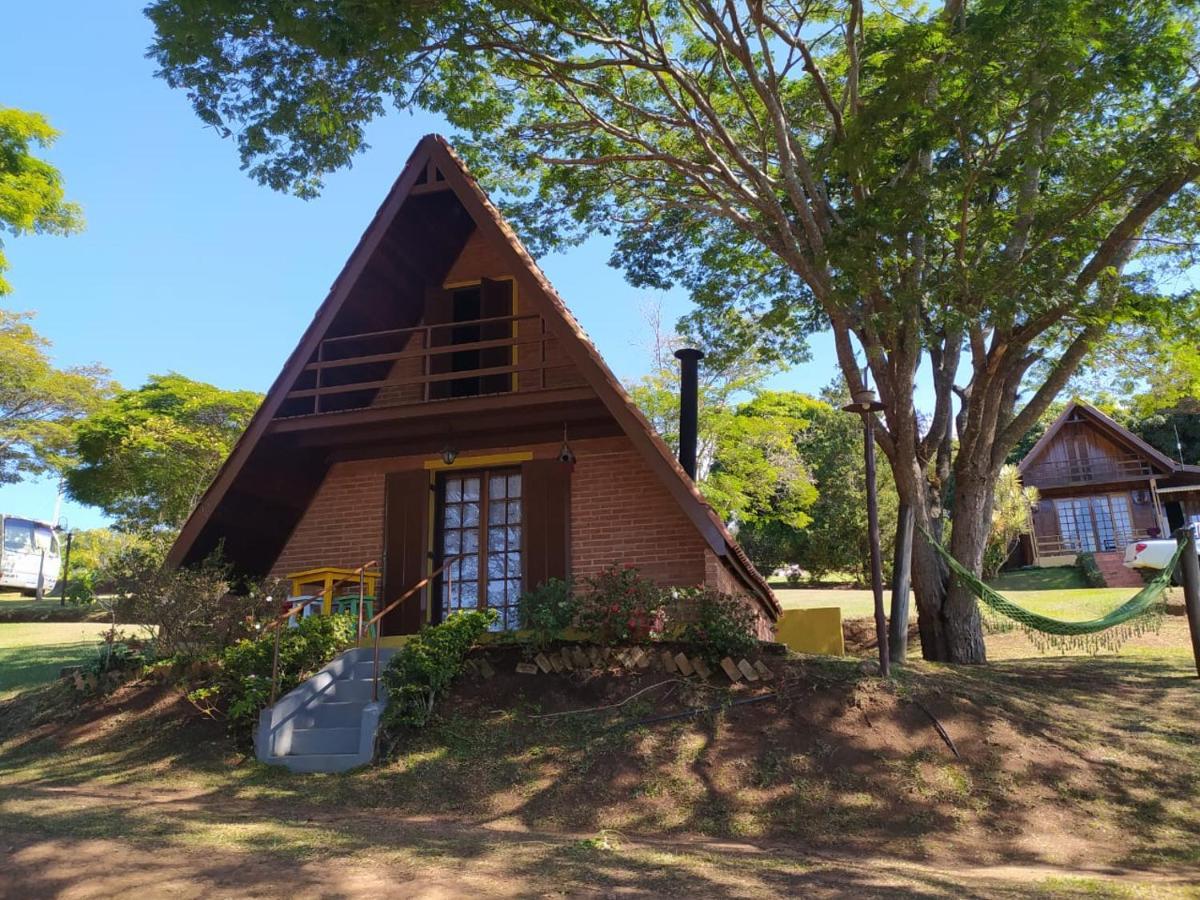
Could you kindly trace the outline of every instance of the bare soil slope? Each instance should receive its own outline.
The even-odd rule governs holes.
[[[411,885],[410,896],[494,895],[746,896],[920,893],[925,896],[1138,893],[1189,896],[1200,872],[1200,695],[1194,673],[1174,659],[1025,660],[963,670],[913,664],[891,685],[863,674],[858,663],[766,657],[777,678],[767,687],[728,689],[684,684],[663,673],[595,672],[532,677],[513,673],[514,658],[492,650],[495,678],[462,680],[429,729],[399,736],[387,763],[341,776],[297,776],[260,766],[233,751],[220,723],[202,719],[172,685],[161,679],[128,686],[105,700],[74,706],[60,685],[0,705],[0,850],[14,882],[86,897],[100,870],[118,880],[154,860],[184,887],[273,896],[269,873],[299,877],[296,896],[370,893],[380,872]],[[721,705],[725,708],[690,718],[660,720],[687,709]],[[547,717],[627,701],[613,710]],[[935,729],[930,716],[941,722],[959,757]]]

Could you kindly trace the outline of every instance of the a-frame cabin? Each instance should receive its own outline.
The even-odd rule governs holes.
[[[502,627],[515,628],[519,593],[552,577],[583,577],[613,563],[631,565],[664,586],[703,585],[739,596],[759,615],[761,636],[769,637],[780,610],[769,588],[626,393],[508,225],[442,137],[428,136],[421,140],[253,419],[185,526],[168,558],[172,565],[196,564],[222,545],[225,558],[245,575],[285,575],[320,567],[355,568],[370,560],[382,560],[381,607],[449,561],[450,585],[443,578],[383,621],[385,636],[411,633],[456,608],[496,607]]]

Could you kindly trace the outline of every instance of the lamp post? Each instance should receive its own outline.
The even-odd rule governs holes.
[[[872,588],[874,600],[874,610],[881,677],[888,677],[890,673],[889,639],[883,601],[881,546],[879,525],[874,431],[875,413],[883,410],[884,406],[876,400],[874,391],[863,389],[854,393],[853,402],[842,409],[846,412],[860,415],[863,421],[864,435],[864,449]]]

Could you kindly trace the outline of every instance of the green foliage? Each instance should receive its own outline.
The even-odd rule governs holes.
[[[759,519],[739,528],[738,539],[757,566],[766,573],[782,565],[798,565],[814,580],[833,573],[847,573],[863,584],[869,579],[869,535],[867,530],[865,465],[862,450],[862,422],[821,399],[794,392],[766,392],[752,402],[775,421],[791,423],[790,437],[815,489],[816,497],[805,513],[812,520],[801,530],[782,520]],[[880,508],[880,525],[885,547],[894,533],[899,501],[888,466],[879,466],[877,482]],[[890,554],[885,553],[885,568],[890,568]]]
[[[1106,586],[1106,582],[1092,552],[1086,552],[1078,555],[1075,562],[1076,567],[1082,572],[1084,579],[1089,587],[1098,588]]]
[[[400,726],[422,727],[429,721],[435,704],[461,672],[468,652],[488,630],[497,617],[494,610],[453,613],[441,623],[424,629],[406,643],[392,658],[381,677],[390,697],[383,718],[384,727],[390,729]]]
[[[100,675],[109,671],[127,671],[138,670],[154,660],[155,653],[153,644],[146,645],[121,641],[106,642],[99,644],[96,658],[92,660],[84,667],[85,671]]]
[[[0,106],[0,230],[19,236],[25,234],[53,234],[64,235],[83,230],[82,212],[77,205],[66,201],[61,175],[55,167],[33,155],[34,147],[49,148],[59,135],[41,114]],[[8,264],[0,241],[0,297],[10,292],[12,286],[3,278]]]
[[[249,586],[234,586],[227,566],[218,553],[191,568],[171,569],[162,564],[169,542],[165,535],[133,545],[116,556],[108,566],[107,574],[111,578],[122,620],[153,627],[160,652],[165,656],[182,655],[200,656],[222,650],[235,641],[254,633],[257,621],[277,605],[287,586],[273,580]]]
[[[774,523],[799,531],[812,522],[810,511],[818,494],[794,437],[808,423],[797,415],[788,395],[764,390],[738,408],[719,437],[713,466],[702,488],[705,496],[724,518],[740,526]]]
[[[203,709],[214,710],[223,705],[232,730],[244,737],[252,730],[260,711],[270,702],[275,636],[273,630],[259,638],[246,638],[233,643],[222,652],[217,676],[213,681],[192,691],[188,698]],[[296,627],[282,627],[279,636],[278,679],[277,696],[281,696],[297,686],[353,643],[356,635],[356,620],[348,613],[329,616],[311,616],[301,619]]]
[[[118,529],[129,532],[176,529],[180,527],[249,422],[260,401],[260,395],[249,391],[228,391],[175,374],[151,377],[143,387],[120,393],[77,426],[76,448],[80,462],[66,473],[66,486],[71,497],[79,502],[99,507],[116,520]]]
[[[32,314],[0,310],[0,484],[18,481],[22,478],[61,470],[68,465],[74,450],[74,425],[95,408],[111,390],[107,370],[94,366],[56,369],[48,354],[50,343],[37,333],[31,324]],[[0,171],[0,222],[3,218],[3,175]],[[0,274],[3,269],[3,257],[0,253]]]
[[[1151,445],[1171,458],[1192,465],[1200,464],[1200,392],[1196,392],[1193,400],[1181,408],[1161,410],[1123,423]]]
[[[681,639],[690,644],[697,652],[714,665],[727,656],[736,660],[750,655],[757,649],[756,616],[746,604],[735,597],[706,589],[674,589],[672,597],[675,608],[683,612],[686,622],[680,634]]]
[[[520,627],[530,632],[530,643],[537,648],[544,648],[562,637],[563,633],[575,623],[580,610],[580,603],[574,592],[570,583],[561,579],[552,578],[535,588],[522,594],[519,603],[519,615]]]
[[[656,584],[642,576],[635,567],[613,565],[583,579],[579,624],[597,643],[607,646],[647,643],[662,636],[666,627],[663,591]]]
[[[985,551],[982,570],[983,578],[995,578],[1009,558],[1012,545],[1021,533],[1031,531],[1030,507],[1038,498],[1038,491],[1034,488],[1023,487],[1016,465],[1007,464],[1002,468],[996,484],[992,515],[992,525]]]
[[[67,576],[67,600],[76,605],[93,602],[98,593],[110,593],[113,589],[113,568],[124,564],[119,562],[143,542],[135,535],[104,528],[97,528],[73,532],[71,537],[70,570]]]
[[[697,464],[697,482],[703,493],[722,518],[739,526],[751,523],[768,527],[777,523],[786,528],[801,529],[810,522],[806,511],[817,495],[790,435],[804,423],[791,419],[789,411],[771,403],[772,394],[761,391],[762,382],[775,370],[750,356],[714,364],[706,359],[700,368]],[[678,337],[662,338],[657,317],[651,320],[656,336],[652,372],[630,387],[631,396],[670,447],[678,449],[679,368],[670,351],[690,341]]]

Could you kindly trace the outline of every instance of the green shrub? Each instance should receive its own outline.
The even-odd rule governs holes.
[[[248,734],[257,720],[258,714],[270,701],[275,640],[273,631],[257,639],[242,639],[225,649],[221,655],[218,675],[214,681],[191,692],[188,698],[203,709],[210,710],[223,706],[232,731]],[[340,652],[354,642],[357,622],[348,612],[330,616],[312,616],[301,619],[297,627],[283,627],[279,637],[279,659],[277,697],[287,693],[330,661]]]
[[[681,611],[686,609],[686,621],[679,638],[693,646],[697,653],[714,665],[727,656],[735,660],[746,657],[756,650],[758,642],[755,634],[757,621],[754,613],[742,602],[732,596],[701,588],[685,588],[672,591],[673,602]]]
[[[538,648],[544,648],[554,641],[561,638],[564,632],[574,624],[580,612],[580,603],[573,590],[571,584],[561,579],[552,578],[530,591],[523,593],[519,602],[519,615],[520,627],[528,631],[530,642]]]
[[[441,623],[424,629],[410,640],[394,655],[381,677],[390,697],[384,714],[383,725],[388,729],[401,725],[421,727],[429,721],[435,703],[462,671],[467,653],[487,631],[496,618],[494,609],[454,613]]]
[[[106,641],[99,645],[96,658],[85,665],[84,670],[98,675],[110,671],[121,671],[138,670],[154,660],[153,643],[144,644],[134,641],[114,641],[110,643]]]
[[[652,582],[642,577],[635,567],[611,565],[594,576],[584,579],[585,589],[580,603],[579,624],[599,643],[610,646],[615,645],[645,643],[661,636],[665,628],[664,597],[662,590]]]
[[[238,640],[253,636],[257,622],[275,609],[286,592],[286,585],[276,579],[246,586],[236,585],[219,551],[193,567],[172,569],[164,564],[166,545],[155,542],[134,545],[121,552],[110,564],[109,571],[112,577],[121,621],[153,626],[160,651],[164,656],[184,655],[202,656],[220,652]]]
[[[1096,588],[1108,586],[1092,552],[1086,552],[1078,555],[1075,564],[1081,571],[1086,583],[1091,587]]]

